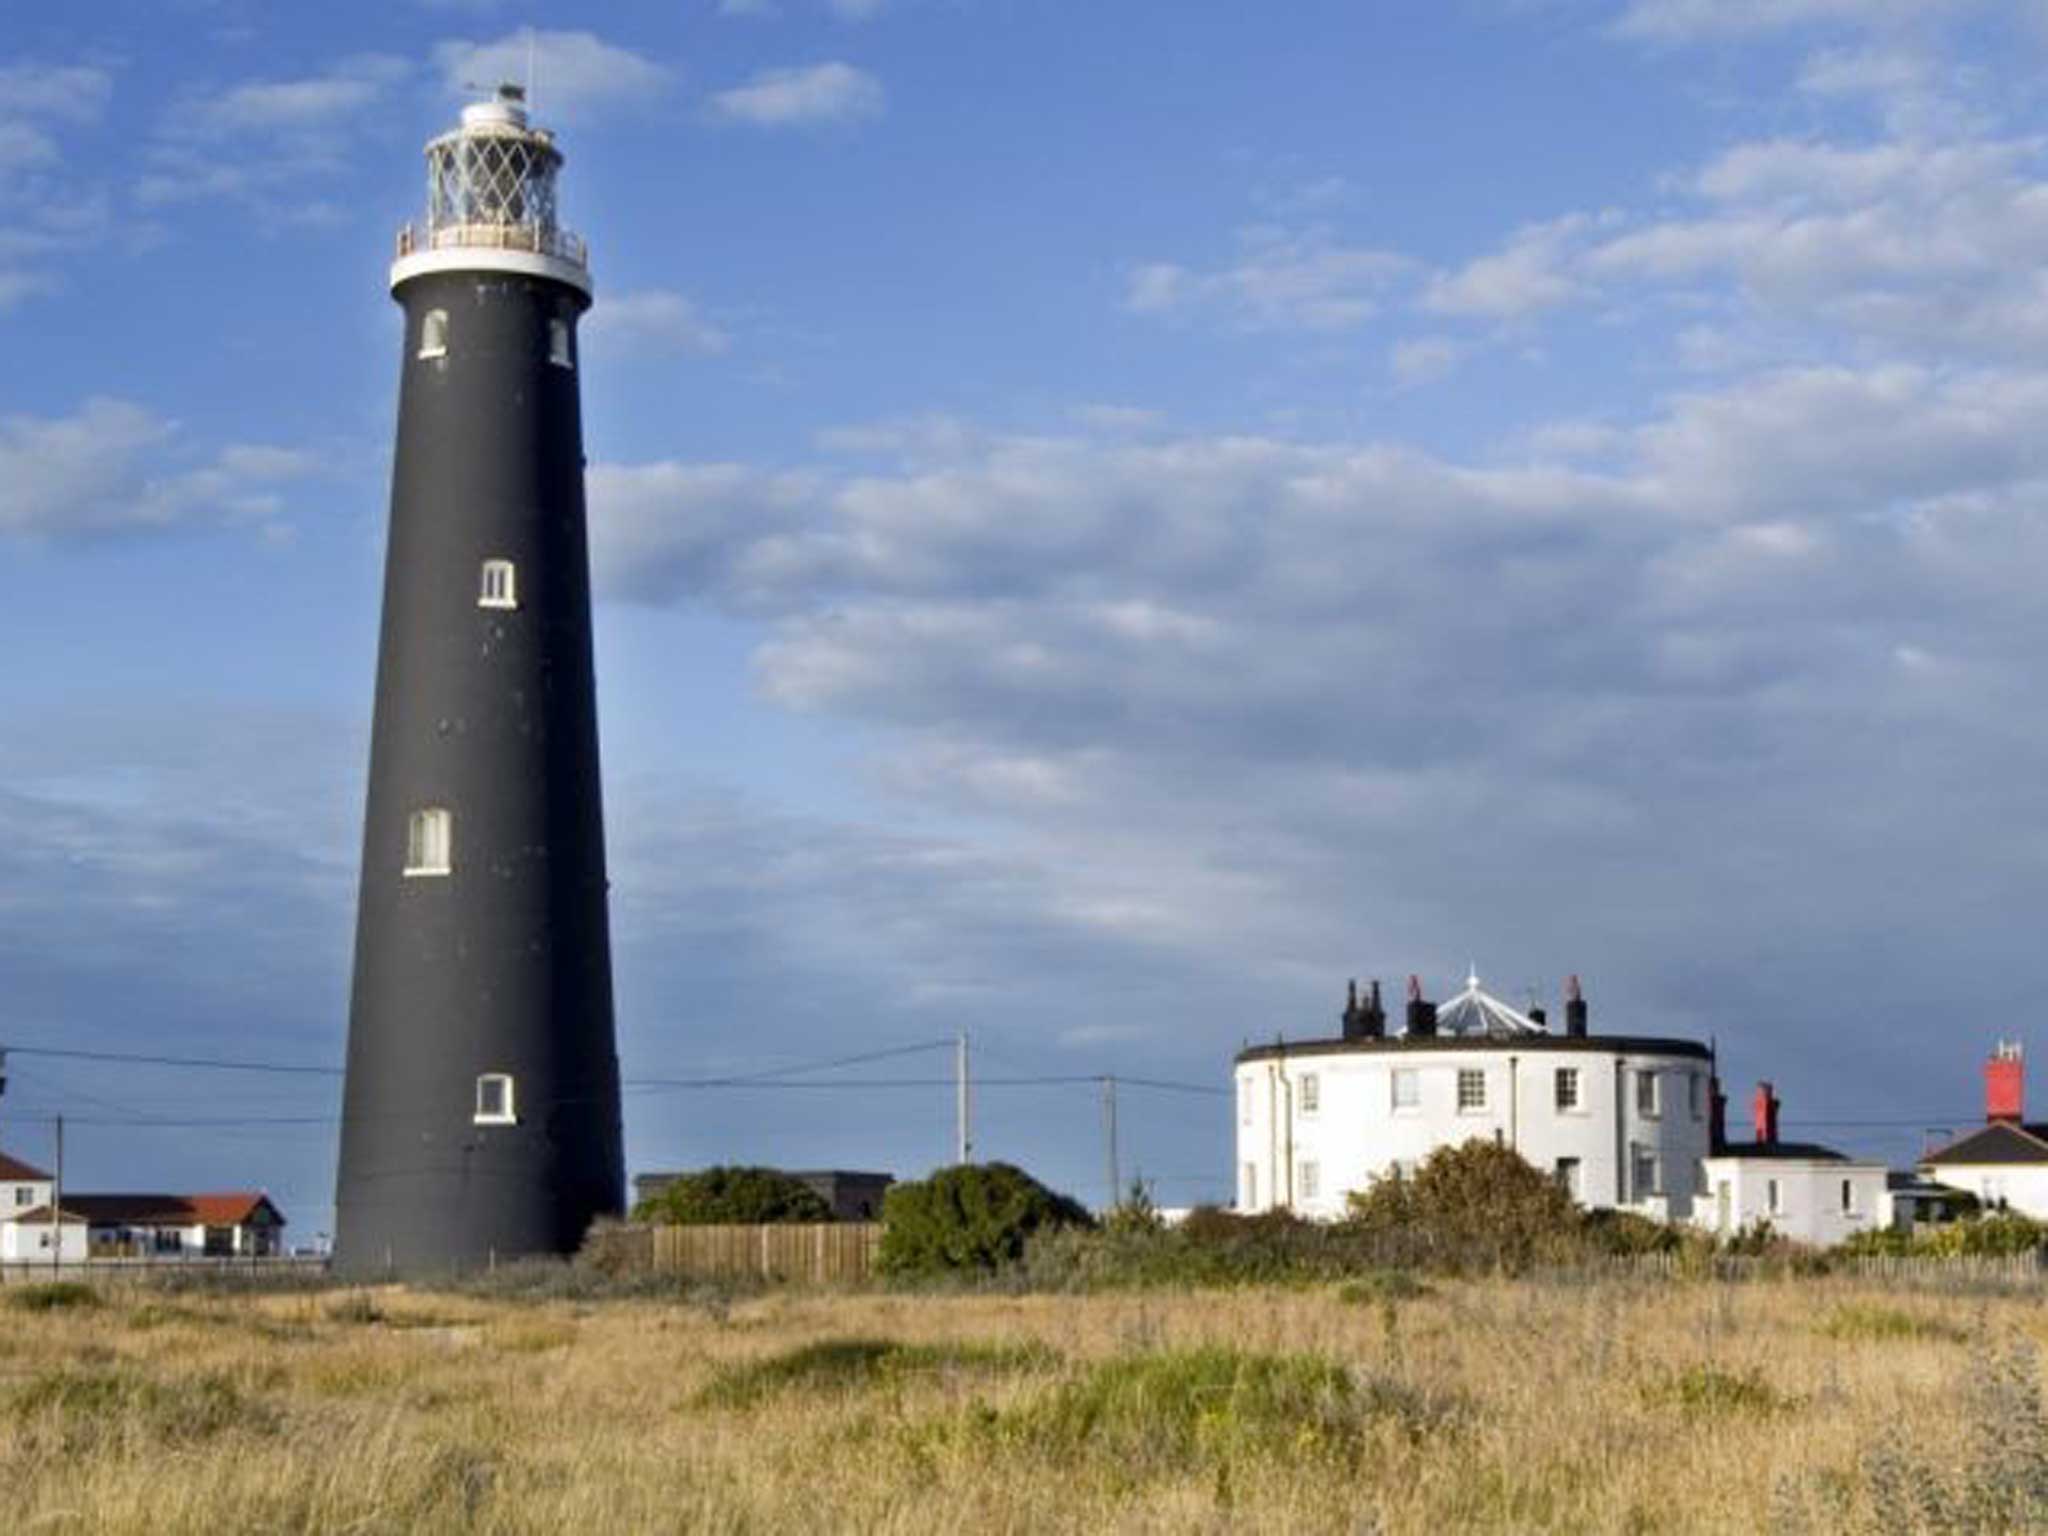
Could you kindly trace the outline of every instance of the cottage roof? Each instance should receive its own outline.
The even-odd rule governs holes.
[[[50,1182],[52,1176],[47,1172],[0,1152],[0,1181],[13,1182]]]
[[[1926,1166],[2034,1164],[2048,1163],[2048,1124],[2024,1124],[1997,1122],[1967,1133],[1920,1160]]]
[[[1778,1140],[1770,1142],[1728,1142],[1711,1154],[1710,1160],[1727,1159],[1836,1162],[1845,1164],[1853,1161],[1839,1150],[1817,1143]]]

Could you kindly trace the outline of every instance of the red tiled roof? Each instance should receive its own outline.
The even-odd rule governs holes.
[[[15,1182],[49,1182],[52,1176],[47,1172],[0,1152],[0,1181]]]

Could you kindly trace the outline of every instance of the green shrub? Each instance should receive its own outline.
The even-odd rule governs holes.
[[[1506,1146],[1481,1138],[1440,1148],[1423,1161],[1412,1177],[1385,1178],[1350,1196],[1348,1223],[1378,1251],[1393,1259],[1444,1269],[1524,1270],[1537,1263],[1562,1261],[1580,1254],[1580,1211],[1559,1183]]]
[[[1870,1304],[1846,1304],[1836,1308],[1819,1330],[1822,1335],[1840,1341],[1892,1342],[1902,1340],[1933,1340],[1945,1342],[1964,1342],[1968,1336],[1965,1330],[1951,1323],[1893,1307]]]
[[[1852,1256],[1909,1256],[1942,1258],[2010,1256],[2038,1251],[2048,1244],[2048,1225],[2012,1212],[1995,1212],[1906,1233],[1891,1229],[1856,1233],[1843,1245],[1842,1252]]]
[[[1033,1234],[1052,1228],[1093,1226],[1089,1213],[1070,1197],[1052,1191],[1011,1164],[993,1163],[947,1167],[925,1181],[896,1184],[886,1193],[877,1268],[886,1276],[926,1276],[967,1272],[989,1273],[1018,1261]]]
[[[35,1376],[15,1394],[12,1407],[22,1435],[30,1446],[47,1451],[74,1454],[125,1443],[133,1433],[165,1445],[188,1445],[231,1431],[267,1433],[279,1427],[280,1415],[269,1404],[249,1396],[232,1377],[218,1371],[160,1381],[127,1370],[57,1371]]]
[[[634,1220],[669,1225],[800,1223],[824,1223],[835,1219],[831,1206],[806,1183],[778,1170],[758,1167],[718,1166],[681,1176],[633,1209]]]
[[[82,1281],[36,1283],[6,1292],[10,1305],[21,1310],[44,1311],[98,1308],[102,1303],[98,1292]]]
[[[1791,1408],[1793,1401],[1774,1388],[1759,1370],[1729,1371],[1701,1363],[1669,1374],[1646,1385],[1642,1393],[1645,1402],[1653,1406],[1667,1406],[1694,1417],[1735,1416],[1770,1417]]]
[[[1580,1220],[1581,1234],[1587,1248],[1593,1253],[1621,1257],[1678,1252],[1685,1245],[1686,1237],[1673,1225],[1657,1221],[1634,1212],[1608,1208],[1583,1211]]]
[[[1344,1283],[1337,1290],[1336,1299],[1344,1305],[1370,1305],[1424,1298],[1434,1294],[1429,1286],[1405,1271],[1387,1270],[1372,1272]]]

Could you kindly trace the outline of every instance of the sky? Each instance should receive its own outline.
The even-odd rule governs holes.
[[[1759,1076],[1778,1084],[1788,1132],[1908,1163],[1929,1132],[1981,1113],[1981,1060],[2001,1035],[2044,1049],[2032,1001],[2048,993],[2048,724],[2036,660],[2048,649],[2048,6],[2037,0],[1119,0],[625,0],[600,6],[456,0],[304,8],[226,0],[117,0],[9,15],[0,71],[0,1042],[14,1047],[0,1145],[47,1166],[58,1113],[74,1188],[269,1188],[302,1240],[330,1228],[338,1080],[22,1056],[23,1047],[333,1065],[341,1055],[401,330],[385,285],[397,227],[421,211],[421,144],[532,50],[536,115],[561,133],[564,219],[590,239],[597,294],[582,349],[620,1041],[632,1170],[737,1162],[927,1171],[952,1153],[946,1047],[834,1074],[912,1079],[907,1087],[659,1090],[648,1081],[756,1072],[968,1035],[978,1075],[1161,1078],[1219,1092],[1119,1091],[1120,1163],[1170,1205],[1230,1194],[1229,1059],[1247,1042],[1333,1033],[1349,976],[1455,991],[1469,968],[1518,1004],[1583,975],[1596,1029],[1713,1038],[1738,1108]],[[988,1084],[975,1096],[975,1146],[1098,1202],[1107,1180],[1097,1088]]]

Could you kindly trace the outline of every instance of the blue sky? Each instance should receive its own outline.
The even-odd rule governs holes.
[[[2046,987],[2042,707],[2048,196],[2042,89],[2048,6],[1965,0],[1460,0],[1443,4],[814,0],[292,7],[181,0],[12,17],[0,74],[0,451],[0,1035],[17,1044],[326,1062],[340,1058],[399,331],[384,285],[393,231],[420,203],[419,145],[535,42],[537,112],[563,134],[566,217],[591,238],[599,295],[583,348],[622,1051],[629,1079],[738,1072],[970,1032],[989,1073],[1147,1075],[1216,1083],[1242,1041],[1327,1030],[1350,974],[1456,984],[1468,962],[1517,1000],[1584,973],[1600,1027],[1716,1036],[1733,1090],[1773,1076],[1793,1128],[1897,1159],[1979,1107],[1978,1063]],[[0,1145],[40,1158],[63,1111],[73,1178],[94,1186],[270,1187],[306,1234],[330,1220],[331,1128],[136,1126],[137,1119],[326,1116],[332,1083],[15,1060]],[[949,1093],[634,1093],[627,1106],[633,1167],[736,1160],[925,1170],[950,1146]],[[989,1089],[979,1100],[979,1147],[1098,1198],[1102,1162],[1092,1090]],[[1228,1192],[1224,1102],[1128,1092],[1122,1158],[1174,1201]]]

